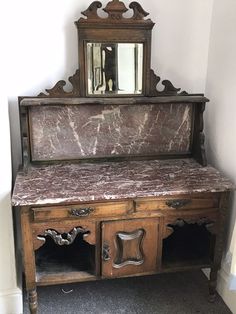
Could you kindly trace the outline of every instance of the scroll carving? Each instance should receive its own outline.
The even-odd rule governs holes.
[[[108,16],[106,17],[100,17],[98,14],[98,9],[102,7],[102,3],[99,1],[95,1],[89,6],[87,10],[80,12],[87,18],[80,18],[78,22],[76,22],[76,24],[89,22],[104,22],[104,23],[108,22],[108,23],[112,21],[113,22],[117,21],[126,23],[135,22],[148,23],[153,25],[152,21],[150,19],[146,20],[144,18],[150,14],[146,12],[139,3],[135,1],[131,3],[130,2],[129,8],[133,10],[133,14],[130,18],[126,18],[122,15],[129,10],[128,9],[122,1],[117,0],[113,0],[109,2],[108,2],[106,6],[106,7],[102,10],[108,14]]]
[[[179,95],[184,96],[190,95],[185,91],[180,92],[181,88],[177,88],[168,80],[164,80],[163,79],[162,84],[164,87],[165,88],[161,91],[157,90],[157,86],[161,80],[161,78],[155,74],[153,70],[150,70],[150,96],[175,96]]]
[[[40,242],[41,240],[41,244],[38,248],[43,245],[46,241],[46,237],[48,236],[52,238],[56,244],[60,246],[64,246],[71,245],[74,241],[78,234],[81,233],[85,234],[89,232],[88,230],[80,227],[75,227],[69,232],[64,234],[66,235],[64,237],[63,234],[57,232],[56,230],[50,229],[45,230],[44,234],[42,235],[37,236],[37,238]]]
[[[144,256],[142,250],[142,242],[145,232],[143,229],[139,229],[135,231],[130,233],[126,232],[118,232],[116,235],[116,245],[117,253],[113,266],[115,268],[121,268],[128,265],[139,265],[143,264],[144,260]],[[132,251],[131,249],[128,253],[127,251],[127,247],[125,247],[125,242],[128,241],[134,241],[134,243],[132,247],[133,249],[135,246],[134,252],[134,256],[132,256]]]
[[[149,15],[150,14],[146,12],[138,2],[132,2],[131,4],[130,2],[129,8],[133,9],[134,13],[133,17],[132,18],[136,20],[141,20],[145,18],[145,17]]]
[[[80,77],[79,70],[76,70],[75,74],[74,75],[69,77],[68,80],[71,84],[72,86],[72,90],[68,92],[67,93],[64,89],[65,84],[66,86],[66,81],[62,80],[58,81],[53,88],[49,89],[46,89],[47,94],[43,93],[41,93],[37,96],[42,97],[78,97],[80,96],[79,87],[79,81]]]
[[[91,19],[98,19],[99,15],[98,17],[97,10],[102,7],[102,3],[99,1],[95,1],[91,3],[87,10],[86,10],[80,13],[85,16],[86,16],[88,20]]]

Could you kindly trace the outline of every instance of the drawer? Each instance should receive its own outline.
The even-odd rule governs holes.
[[[124,215],[132,211],[133,211],[133,201],[128,201],[124,202],[118,202],[96,203],[85,204],[62,206],[44,207],[36,208],[32,208],[33,216],[34,221],[45,221],[53,219],[72,218],[94,217],[107,216],[117,216]]]
[[[136,209],[137,212],[142,211],[169,210],[173,210],[192,209],[203,209],[218,208],[219,204],[219,199],[217,195],[191,196],[186,196],[173,197],[163,198],[141,199],[135,201]]]

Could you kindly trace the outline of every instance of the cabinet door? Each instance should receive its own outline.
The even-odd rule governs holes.
[[[159,218],[155,219],[140,219],[130,220],[110,221],[102,223],[102,275],[107,278],[149,273],[156,271],[160,254],[158,254],[159,244]]]

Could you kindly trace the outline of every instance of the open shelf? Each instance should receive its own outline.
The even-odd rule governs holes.
[[[91,245],[83,240],[83,234],[79,234],[71,245],[66,245],[60,246],[55,244],[54,240],[49,237],[46,237],[46,241],[44,245],[35,252],[36,266],[36,278],[37,282],[42,284],[47,283],[61,283],[70,281],[71,282],[76,281],[96,278],[95,273],[95,245]]]
[[[213,254],[213,250],[215,243],[215,236],[209,232],[204,224],[200,225],[196,223],[192,224],[188,224],[183,222],[181,225],[170,225],[175,231],[167,238],[163,240],[162,263],[162,269],[169,269],[173,268],[175,269],[187,267],[192,267],[197,266],[201,267],[210,266],[212,262]]]

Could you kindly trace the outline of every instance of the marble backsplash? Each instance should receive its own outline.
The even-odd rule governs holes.
[[[31,153],[33,161],[56,160],[61,160],[97,157],[138,155],[154,155],[170,153],[189,153],[191,144],[192,117],[193,109],[191,104],[182,104],[177,104],[135,105],[74,105],[58,106],[54,105],[42,106],[33,106],[29,108],[31,143]]]

